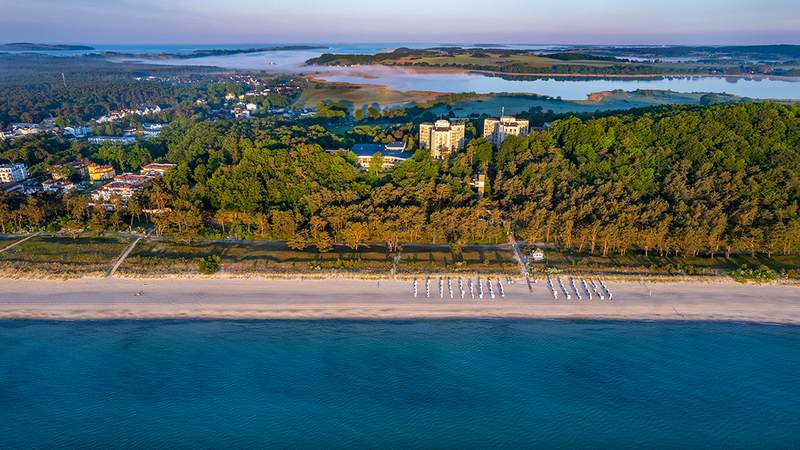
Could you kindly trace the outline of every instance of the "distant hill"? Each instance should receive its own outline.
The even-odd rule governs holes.
[[[772,56],[795,58],[800,57],[800,45],[777,44],[775,45],[718,46],[677,46],[655,47],[608,47],[591,49],[595,53],[601,52],[606,53],[662,57],[711,56],[757,56],[761,57]]]
[[[94,50],[94,47],[75,45],[49,44],[25,43],[8,43],[6,44],[0,44],[0,51],[75,51]]]

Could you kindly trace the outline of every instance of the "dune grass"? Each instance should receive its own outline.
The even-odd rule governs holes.
[[[754,257],[746,254],[735,254],[728,258],[721,254],[713,258],[705,256],[662,256],[652,253],[646,256],[641,252],[632,252],[625,255],[611,255],[605,256],[557,250],[545,250],[546,261],[529,263],[534,273],[550,270],[573,274],[603,273],[621,275],[670,275],[715,276],[726,275],[744,265],[750,267],[766,266],[779,273],[783,272],[792,278],[800,278],[800,256],[794,255],[786,256],[774,254],[771,258],[758,254]]]
[[[130,240],[114,236],[78,236],[74,238],[67,236],[36,236],[0,254],[0,272],[8,276],[25,277],[29,276],[58,277],[70,278],[85,276],[101,276],[105,274],[130,242]]]
[[[419,245],[404,245],[398,266],[398,273],[402,274],[425,273],[474,273],[513,274],[518,272],[518,265],[511,250],[500,246],[485,246],[475,245],[465,246],[460,253],[455,253],[449,246]]]
[[[118,270],[119,275],[140,276],[149,275],[162,276],[174,274],[181,275],[198,274],[199,260],[208,256],[219,256],[221,260],[221,272],[238,275],[276,273],[301,273],[342,272],[387,273],[392,269],[393,257],[384,246],[364,246],[357,251],[337,245],[331,253],[319,253],[312,249],[303,251],[290,250],[284,242],[258,242],[248,243],[206,242],[184,243],[161,240],[154,240],[141,242]]]

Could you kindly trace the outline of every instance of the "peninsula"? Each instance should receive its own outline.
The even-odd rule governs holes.
[[[94,50],[94,48],[89,46],[75,45],[53,44],[27,43],[8,43],[4,44],[0,44],[0,51],[87,51]]]

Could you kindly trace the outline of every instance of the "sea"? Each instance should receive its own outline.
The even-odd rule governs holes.
[[[735,323],[479,320],[408,321],[53,321],[0,321],[0,448],[447,448],[727,448],[800,448],[800,327]]]

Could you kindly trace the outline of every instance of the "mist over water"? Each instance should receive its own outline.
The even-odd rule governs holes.
[[[741,324],[532,321],[487,320],[368,322],[336,321],[264,321],[0,322],[0,447],[168,447],[172,448],[225,447],[512,447],[795,448],[800,444],[800,371],[800,327]]]
[[[537,94],[567,100],[585,100],[589,94],[604,91],[649,89],[691,93],[698,92],[724,93],[756,99],[800,100],[800,80],[781,78],[698,77],[628,78],[599,78],[595,79],[560,77],[546,77],[521,80],[511,80],[474,73],[426,73],[407,68],[378,66],[334,67],[305,65],[305,61],[325,53],[346,54],[371,54],[390,51],[400,47],[417,48],[428,48],[446,45],[439,43],[395,43],[319,44],[326,48],[288,50],[183,59],[163,59],[155,60],[126,56],[115,58],[114,61],[133,61],[154,64],[200,66],[215,66],[228,69],[255,70],[277,73],[314,74],[325,81],[379,85],[401,91],[429,91],[450,93],[469,92],[482,93],[522,93]],[[136,54],[157,54],[162,53],[187,54],[197,50],[266,48],[293,44],[253,44],[221,45],[208,44],[204,45],[114,45],[96,46],[90,51],[37,52],[60,56],[71,56],[90,53],[109,52]],[[503,45],[507,49],[527,49],[546,50],[566,47],[562,45],[520,45]],[[475,44],[454,44],[464,48]]]

